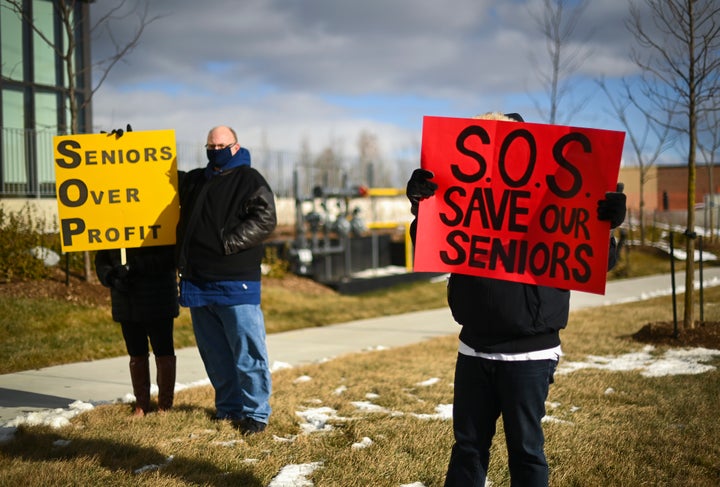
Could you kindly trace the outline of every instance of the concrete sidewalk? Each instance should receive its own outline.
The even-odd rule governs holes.
[[[286,364],[292,366],[311,363],[365,350],[397,347],[420,342],[434,337],[458,334],[459,330],[447,308],[362,320],[330,326],[304,329],[268,335],[267,341],[271,365]],[[127,356],[115,358],[56,366],[4,375],[0,375],[0,427],[19,416],[35,411],[65,407],[77,400],[93,403],[112,402],[131,393]],[[574,291],[571,299],[571,310],[646,299],[671,293],[671,275],[658,275],[647,277],[608,282],[605,296]],[[196,347],[176,350],[178,364],[177,385],[191,385],[208,379]],[[720,285],[720,267],[704,269],[703,279],[707,287]],[[684,292],[684,273],[676,273],[677,293]],[[150,373],[155,376],[154,368]]]

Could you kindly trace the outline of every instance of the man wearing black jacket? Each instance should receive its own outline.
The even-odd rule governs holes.
[[[219,126],[209,131],[206,144],[208,165],[179,176],[181,213],[177,231],[177,262],[180,281],[180,304],[190,309],[198,349],[215,392],[216,418],[230,420],[244,435],[262,432],[267,425],[271,411],[269,403],[271,380],[265,338],[264,316],[260,307],[263,242],[275,229],[276,219],[274,196],[270,187],[261,174],[250,166],[250,152],[239,145],[235,131],[229,127]]]
[[[544,449],[544,437],[541,421],[545,413],[545,402],[561,352],[559,332],[568,324],[570,294],[568,290],[452,273],[448,282],[448,303],[454,318],[461,326],[458,355],[456,364],[453,409],[453,426],[455,441],[451,454],[445,486],[485,486],[491,445],[498,417],[503,417],[512,486],[547,486],[549,474]],[[433,174],[425,169],[415,169],[407,185],[407,195],[411,203],[411,211],[416,218],[411,225],[411,237],[415,243],[419,202],[435,193],[437,186],[432,180]],[[611,229],[619,226],[625,218],[625,194],[610,191],[597,205],[597,219],[611,221]],[[475,118],[523,122],[518,114],[489,113]],[[616,259],[616,241],[610,236],[608,270],[614,266]]]

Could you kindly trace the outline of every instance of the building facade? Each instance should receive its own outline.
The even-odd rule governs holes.
[[[72,116],[69,100],[72,95],[77,103],[75,133],[91,132],[91,73],[89,31],[89,2],[62,0],[1,0],[0,12],[0,198],[26,198],[55,197],[52,137],[56,135],[73,133]],[[66,16],[74,28],[70,36],[63,27]],[[68,78],[68,71],[73,74],[74,88]],[[69,48],[74,42],[75,46],[71,53]]]
[[[688,165],[655,165],[647,170],[643,190],[644,210],[648,212],[661,211],[683,211],[687,209]],[[695,202],[696,206],[705,202],[708,195],[720,193],[720,166],[696,165],[696,181]],[[628,208],[639,210],[640,206],[640,172],[639,167],[624,167],[620,169],[619,181],[624,182]]]

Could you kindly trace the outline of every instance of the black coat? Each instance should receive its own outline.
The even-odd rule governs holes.
[[[97,251],[95,258],[96,273],[101,283],[111,289],[112,313],[113,320],[117,322],[147,322],[176,317],[179,313],[177,280],[174,259],[174,245],[131,248],[126,250],[128,268],[129,272],[123,283],[122,290],[111,286],[111,270],[120,264],[121,255],[119,249]]]
[[[549,287],[453,273],[448,280],[447,297],[449,307],[456,322],[462,326],[460,337],[461,341],[477,351],[487,353],[520,353],[549,349],[560,345],[559,331],[567,326],[569,314],[570,291]],[[608,270],[613,268],[617,259],[615,238],[610,237]],[[416,240],[417,218],[411,222],[410,233],[414,245]]]
[[[260,264],[264,255],[263,241],[273,232],[277,223],[274,196],[270,187],[262,175],[251,167],[244,165],[207,179],[204,168],[196,169],[187,173],[179,173],[179,181],[181,212],[177,230],[177,265],[181,279],[206,282],[232,280],[260,281],[261,276]],[[191,224],[194,212],[198,212],[197,219]]]

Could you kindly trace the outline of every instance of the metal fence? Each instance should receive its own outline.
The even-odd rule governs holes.
[[[253,167],[259,170],[267,180],[278,197],[295,197],[295,190],[302,197],[312,194],[312,190],[316,185],[335,190],[355,186],[373,186],[404,185],[407,176],[417,162],[411,161],[382,162],[377,165],[360,163],[357,158],[337,157],[329,163],[319,164],[319,157],[307,153],[302,159],[295,152],[251,149]],[[0,128],[0,198],[46,198],[55,197],[55,177],[54,170],[53,137],[59,134],[55,131],[24,129]],[[178,169],[186,171],[206,165],[205,149],[198,145],[180,141],[176,144]],[[389,173],[388,169],[393,169],[397,177],[380,179],[373,175],[380,173],[377,166],[383,166],[383,175]]]
[[[271,151],[256,151],[251,151],[252,166],[258,170],[265,177],[277,196],[284,197],[292,197],[293,185],[293,172],[296,165],[297,158],[295,154],[289,152]],[[178,142],[176,145],[178,170],[187,171],[197,168],[204,167],[207,163],[205,148],[196,144]]]
[[[2,147],[0,154],[0,197],[49,197],[55,195],[55,180],[53,162],[53,149],[52,138],[58,133],[54,132],[36,130],[3,128],[0,134],[0,143]]]

